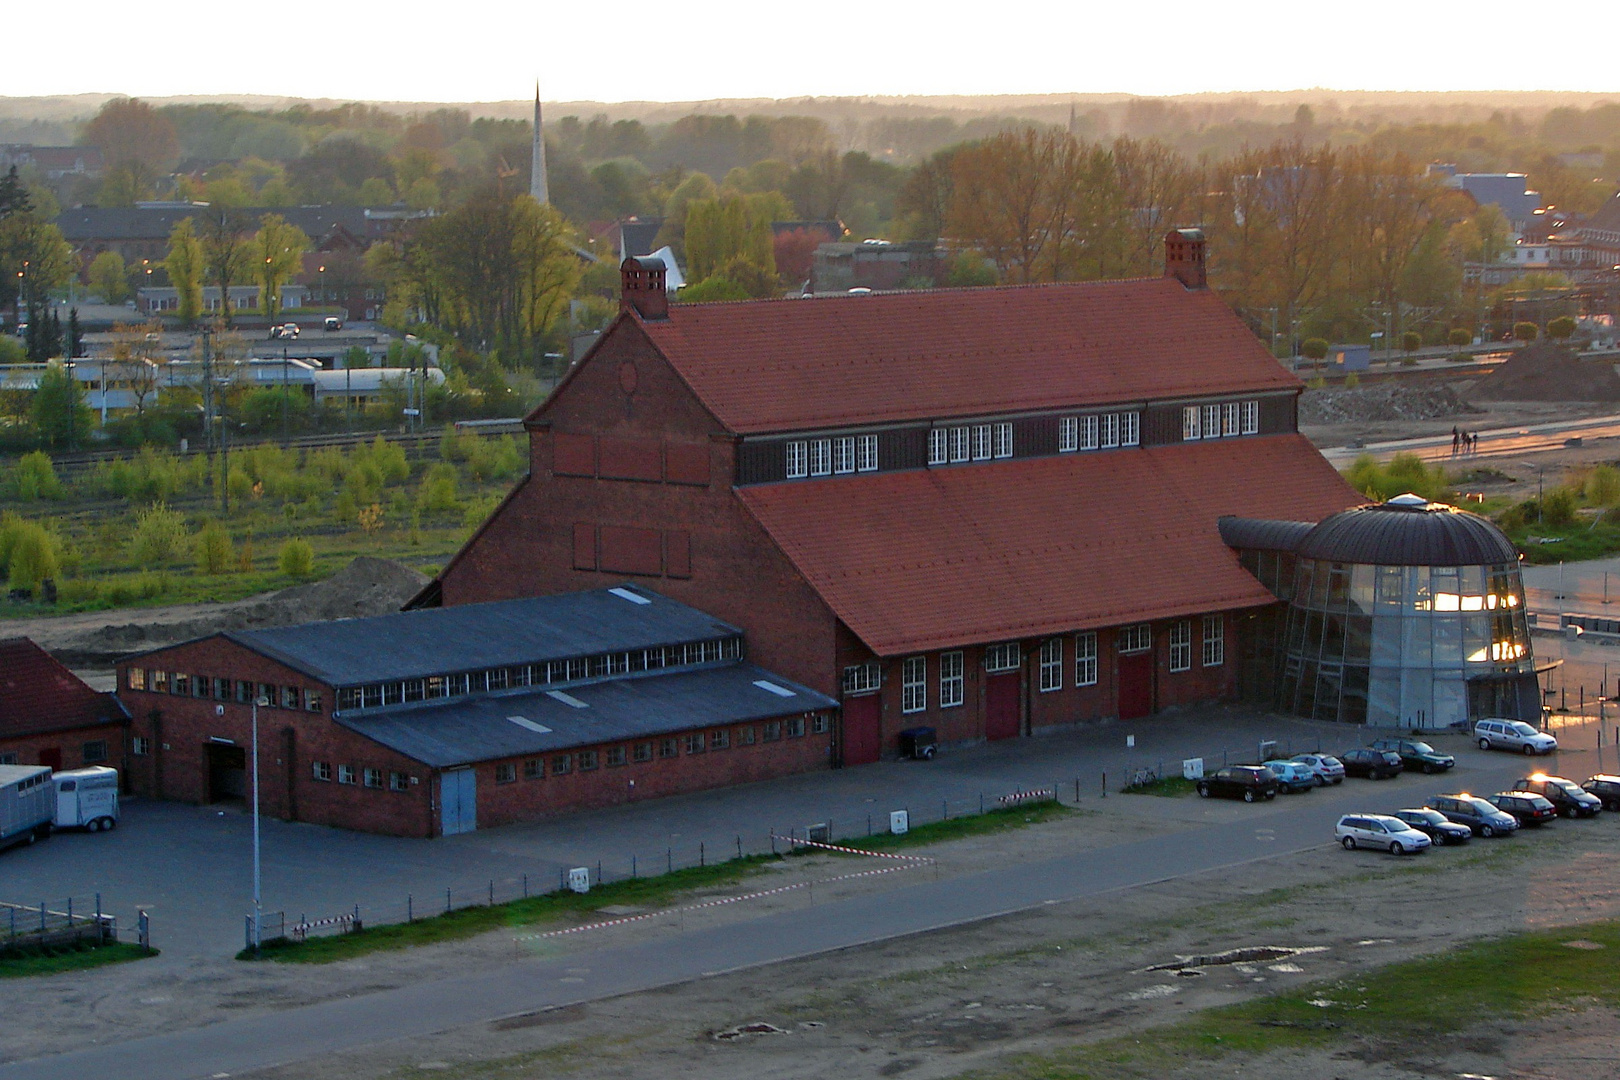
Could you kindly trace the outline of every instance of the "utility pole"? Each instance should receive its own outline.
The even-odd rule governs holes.
[[[208,475],[210,484],[215,483],[214,470],[214,442],[215,434],[213,416],[213,381],[212,372],[211,329],[205,326],[202,331],[203,353],[202,391],[203,424],[205,443],[205,451],[208,461]]]
[[[281,416],[282,442],[283,450],[287,448],[289,443],[288,432],[287,400],[288,388],[288,359],[287,348],[283,345],[283,366],[282,370],[283,378],[281,401]]]

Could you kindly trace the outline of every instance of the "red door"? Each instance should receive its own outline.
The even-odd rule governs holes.
[[[39,764],[50,767],[54,771],[62,771],[62,752],[60,748],[53,747],[44,749],[39,752]]]
[[[1119,686],[1118,691],[1118,710],[1121,720],[1149,715],[1153,709],[1153,656],[1150,651],[1118,657]]]
[[[986,684],[985,736],[989,741],[1017,737],[1020,733],[1020,709],[1021,673],[1013,672],[987,676]]]
[[[846,766],[878,762],[881,748],[881,697],[877,693],[845,698],[841,708],[842,738],[842,761]]]

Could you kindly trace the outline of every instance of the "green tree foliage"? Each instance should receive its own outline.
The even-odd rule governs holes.
[[[241,218],[228,208],[210,209],[201,222],[200,240],[205,264],[204,280],[218,291],[220,301],[219,314],[226,328],[233,326],[235,309],[230,299],[230,287],[252,281],[254,252],[252,242],[244,236],[244,227]]]
[[[299,228],[286,222],[279,214],[266,214],[261,220],[260,227],[254,235],[251,246],[254,275],[260,287],[260,312],[273,323],[279,318],[281,310],[281,292],[284,285],[301,270],[303,254],[311,247],[310,238]]]
[[[1409,355],[1417,352],[1423,345],[1422,335],[1414,331],[1407,331],[1402,334],[1401,345],[1402,350]]]
[[[94,415],[86,405],[83,385],[62,363],[51,363],[41,375],[32,406],[32,420],[36,434],[51,448],[72,448],[87,439],[94,424]]]
[[[221,523],[211,520],[197,534],[193,546],[199,571],[205,574],[214,575],[230,572],[236,565],[235,549],[229,534]]]
[[[126,267],[122,256],[113,251],[104,251],[96,256],[89,268],[88,274],[90,286],[109,304],[121,304],[131,296]]]
[[[278,565],[282,573],[290,577],[301,579],[307,577],[313,572],[314,562],[314,550],[307,540],[295,538],[283,543],[278,554]]]
[[[1315,362],[1320,362],[1326,358],[1330,349],[1330,343],[1325,339],[1312,337],[1302,342],[1300,348],[1301,355]]]
[[[33,591],[46,579],[53,579],[60,573],[61,563],[60,544],[56,536],[39,523],[29,521],[7,514],[0,518],[0,567],[5,571],[9,589]]]
[[[202,292],[207,263],[203,247],[190,218],[185,218],[175,224],[170,231],[168,252],[163,264],[172,285],[178,292],[177,315],[185,326],[193,326],[201,314],[203,301]]]
[[[1539,329],[1535,323],[1527,321],[1515,322],[1513,329],[1513,335],[1516,340],[1526,342],[1535,341],[1539,335]]]
[[[26,502],[63,499],[66,495],[66,490],[57,475],[49,456],[42,451],[35,451],[22,456],[7,473],[3,487],[4,497]]]
[[[137,564],[145,568],[155,568],[167,566],[185,557],[190,548],[190,537],[182,516],[161,502],[137,512],[135,529],[130,541],[130,556]]]
[[[1610,465],[1599,465],[1586,476],[1583,486],[1583,493],[1588,502],[1597,506],[1611,506],[1620,501],[1620,470]]]
[[[1447,338],[1448,344],[1454,347],[1464,347],[1472,343],[1473,336],[1468,330],[1461,328],[1454,328],[1448,332]]]
[[[1547,325],[1547,334],[1549,338],[1561,341],[1566,341],[1573,336],[1577,325],[1575,319],[1569,316],[1559,316],[1549,321]]]
[[[1561,486],[1545,493],[1542,499],[1540,518],[1546,524],[1557,527],[1567,526],[1574,523],[1577,515],[1578,501],[1576,492],[1566,487]]]
[[[741,258],[774,277],[776,270],[771,223],[784,213],[779,197],[727,194],[718,199],[693,200],[687,207],[684,231],[688,276],[698,282],[718,273],[722,266]]]
[[[1389,463],[1381,463],[1369,455],[1360,456],[1344,473],[1345,479],[1357,490],[1374,500],[1383,501],[1408,492],[1439,502],[1450,502],[1455,496],[1449,475],[1442,466],[1430,466],[1413,453],[1396,454]]]

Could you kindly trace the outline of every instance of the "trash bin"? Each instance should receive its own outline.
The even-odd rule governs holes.
[[[930,727],[916,727],[899,732],[899,740],[901,757],[916,760],[930,760],[935,756],[937,740],[935,730]]]

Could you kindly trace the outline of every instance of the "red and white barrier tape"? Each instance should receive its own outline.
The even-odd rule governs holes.
[[[792,844],[812,847],[830,851],[874,857],[925,863],[930,863],[935,860],[922,856],[881,852],[820,842],[788,836],[786,837],[776,836],[777,839],[783,839]]]
[[[917,856],[902,856],[850,848],[839,848],[811,841],[796,840],[792,842],[858,854],[908,860],[901,865],[786,885],[771,889],[737,896],[719,898],[688,906],[629,916],[568,928],[514,937],[514,943],[520,943],[570,935],[674,915],[714,908],[744,901],[764,898],[814,886],[882,875],[914,868],[934,860]]]
[[[1037,789],[1032,791],[1018,791],[998,797],[998,802],[1005,804],[1011,804],[1033,799],[1055,799],[1055,789]]]

